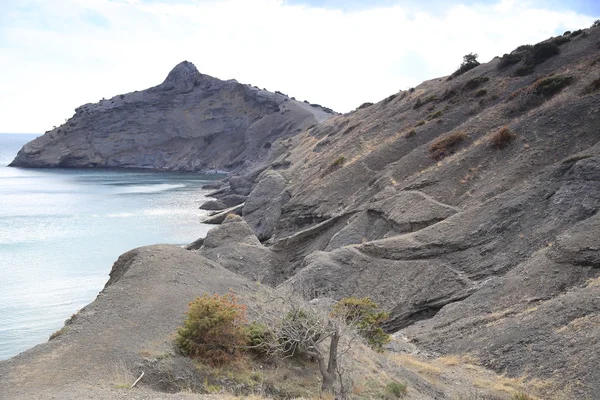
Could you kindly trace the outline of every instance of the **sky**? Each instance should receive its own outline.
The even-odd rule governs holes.
[[[79,105],[160,84],[174,66],[184,60],[192,61],[201,73],[224,79],[233,79],[329,107],[340,112],[348,112],[365,102],[376,102],[398,91],[410,88],[425,80],[450,74],[458,67],[464,54],[477,53],[482,63],[524,44],[532,44],[564,32],[589,27],[600,15],[599,0],[463,0],[377,0],[371,1],[343,0],[0,0],[0,133],[42,133],[65,122]]]

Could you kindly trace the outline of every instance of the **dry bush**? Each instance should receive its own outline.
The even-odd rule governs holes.
[[[437,139],[432,143],[430,144],[429,149],[430,154],[435,160],[440,159],[446,156],[453,149],[459,144],[467,138],[467,134],[461,131],[457,131],[443,136]]]
[[[176,342],[181,351],[189,356],[202,358],[212,365],[219,365],[233,361],[240,356],[239,349],[247,344],[248,339],[244,328],[246,321],[246,309],[244,305],[238,304],[235,296],[231,293],[221,296],[217,294],[210,296],[206,293],[201,297],[197,298],[189,304],[189,309],[183,326],[178,329]]]
[[[573,83],[575,79],[571,76],[559,75],[555,75],[538,80],[530,85],[511,93],[506,101],[513,101],[513,106],[509,111],[509,113],[519,113],[536,107],[540,105]]]
[[[498,149],[503,149],[516,137],[512,130],[508,126],[504,126],[496,132],[491,136],[489,142],[492,147]]]

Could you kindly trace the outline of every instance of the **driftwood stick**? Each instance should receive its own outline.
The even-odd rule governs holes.
[[[141,380],[144,375],[144,372],[142,372],[140,376],[137,379],[131,386],[132,389],[140,380]]]

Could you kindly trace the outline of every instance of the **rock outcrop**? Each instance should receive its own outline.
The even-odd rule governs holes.
[[[288,145],[287,150],[258,173],[243,175],[216,197],[231,193],[243,183],[252,182],[242,214],[261,241],[278,255],[280,276],[275,282],[309,287],[318,296],[370,296],[392,314],[385,328],[406,338],[424,350],[440,354],[467,354],[477,357],[481,363],[509,376],[543,379],[549,386],[542,398],[591,398],[600,391],[600,378],[593,365],[600,348],[594,337],[600,335],[599,277],[600,235],[597,231],[600,200],[600,106],[598,46],[600,27],[594,27],[568,38],[553,38],[544,43],[559,50],[532,66],[521,48],[512,55],[513,65],[498,57],[457,77],[430,80],[408,91],[401,91],[376,104],[331,119],[289,140],[273,142],[273,147]]]
[[[200,73],[192,63],[184,61],[173,69],[162,84],[149,89],[120,95],[92,104],[86,104],[75,109],[75,115],[64,124],[25,145],[10,166],[19,167],[128,167],[186,171],[221,170],[226,171],[245,171],[269,159],[272,151],[270,144],[279,138],[291,137],[308,127],[328,119],[332,114],[319,107],[311,107],[278,93],[273,93],[231,80],[223,81]]]

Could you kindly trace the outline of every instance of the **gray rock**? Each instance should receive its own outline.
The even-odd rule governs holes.
[[[200,209],[205,210],[213,211],[218,210],[222,210],[228,207],[221,201],[219,200],[210,200],[200,206]]]
[[[235,171],[248,170],[269,160],[271,149],[263,147],[265,142],[273,142],[283,136],[295,135],[323,118],[322,111],[313,111],[299,106],[282,95],[259,90],[232,80],[224,81],[199,73],[192,63],[184,61],[173,69],[162,84],[146,90],[129,93],[78,107],[74,116],[63,125],[26,144],[17,155],[11,166],[26,167],[129,167],[187,171],[204,171],[208,170]],[[247,185],[247,189],[237,193],[247,195],[251,189]],[[279,112],[283,106],[287,112]]]
[[[275,230],[276,223],[281,213],[281,208],[289,199],[289,194],[285,193],[286,183],[285,179],[278,173],[270,171],[265,174],[249,195],[245,203],[242,213],[245,219],[261,241],[267,240],[272,237]]]
[[[209,216],[205,218],[200,221],[201,223],[210,224],[215,224],[217,225],[222,223],[228,216],[233,214],[236,215],[241,215],[244,204],[240,204],[240,205],[229,208],[221,211],[217,211]]]

